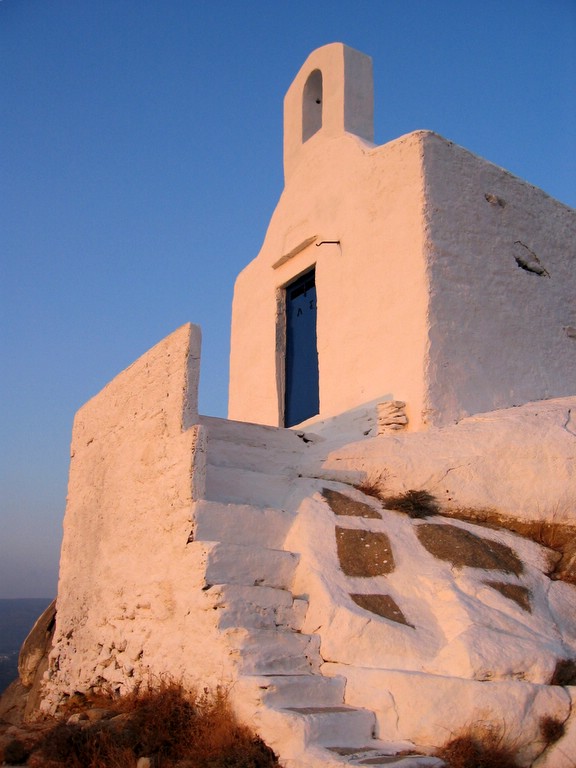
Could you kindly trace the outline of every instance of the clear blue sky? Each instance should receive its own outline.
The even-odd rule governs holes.
[[[166,335],[188,320],[201,324],[204,334],[200,404],[203,414],[226,415],[231,295],[236,274],[257,254],[282,187],[282,97],[311,49],[339,40],[374,57],[376,142],[383,143],[416,129],[431,129],[540,187],[569,206],[576,206],[576,0],[11,0],[0,0],[0,598],[54,595],[66,489],[71,424],[75,411],[119,372]]]

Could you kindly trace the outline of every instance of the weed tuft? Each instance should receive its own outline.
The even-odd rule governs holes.
[[[354,485],[355,488],[365,495],[381,500],[384,493],[386,478],[386,473],[384,472],[369,474],[363,481]]]
[[[368,476],[360,483],[353,486],[358,490],[366,495],[376,498],[380,501],[389,509],[404,513],[413,518],[425,518],[440,513],[440,503],[429,491],[412,489],[396,495],[386,494],[386,472]]]
[[[396,496],[381,496],[380,498],[386,507],[406,514],[411,518],[424,518],[438,514],[440,510],[438,502],[434,496],[425,490],[409,490],[404,493]]]
[[[473,733],[462,734],[453,738],[436,753],[445,763],[448,768],[519,768],[519,764],[516,760],[513,748],[505,743],[501,732],[486,728]]]
[[[540,723],[540,730],[544,741],[548,746],[559,740],[565,734],[565,723],[551,716],[546,716],[541,718]]]

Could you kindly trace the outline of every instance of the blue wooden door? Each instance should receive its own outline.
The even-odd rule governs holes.
[[[317,309],[315,279],[315,271],[311,270],[286,287],[286,348],[285,371],[285,426],[292,426],[319,413],[319,380],[316,323]]]

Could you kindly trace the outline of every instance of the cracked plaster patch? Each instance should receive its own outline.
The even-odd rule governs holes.
[[[507,598],[515,602],[524,610],[529,613],[532,613],[532,608],[530,600],[532,595],[530,590],[524,586],[494,581],[486,581],[485,584],[499,592]]]
[[[408,626],[412,627],[415,626],[408,622],[402,611],[395,601],[390,595],[380,594],[350,594],[351,599],[360,607],[367,611],[384,618]]]
[[[354,529],[342,528],[337,526],[335,530],[338,556],[341,568],[345,575],[356,577],[370,577],[388,574],[394,571],[395,565],[389,538],[385,533]]]
[[[497,570],[518,575],[523,572],[523,564],[514,551],[509,547],[501,543],[478,536],[462,528],[450,525],[422,524],[416,527],[416,532],[421,543],[431,554],[440,559],[449,562],[457,568],[465,566],[490,570]]]
[[[322,494],[328,503],[332,511],[339,516],[352,516],[376,519],[381,519],[381,515],[371,506],[362,502],[356,501],[344,494],[327,488],[322,488]]]
[[[521,241],[515,241],[513,248],[515,261],[520,268],[527,272],[542,276],[550,277],[549,273],[545,268],[537,255]]]
[[[576,418],[571,409],[568,409],[566,420],[563,426],[564,429],[571,434],[576,435]],[[576,339],[576,332],[575,337]]]
[[[485,193],[484,197],[487,202],[496,207],[505,208],[507,204],[505,200],[497,195],[492,193]]]

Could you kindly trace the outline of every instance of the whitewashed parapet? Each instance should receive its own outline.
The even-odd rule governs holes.
[[[191,432],[192,442],[191,446],[192,450],[191,459],[192,463],[191,467],[192,497],[195,502],[204,498],[206,490],[207,456],[207,432],[205,427],[199,423],[189,429],[190,434]]]
[[[377,434],[380,435],[404,429],[408,426],[408,418],[406,412],[406,403],[398,400],[381,402],[377,404]]]
[[[78,411],[74,422],[68,494],[60,568],[57,617],[44,706],[50,711],[64,695],[99,684],[123,692],[149,675],[168,674],[179,680],[201,668],[209,679],[203,644],[208,640],[216,650],[216,638],[208,639],[216,629],[211,603],[202,591],[206,553],[187,544],[192,525],[193,501],[203,495],[205,483],[205,428],[198,423],[197,394],[200,359],[200,329],[189,324],[177,330],[132,364]],[[214,650],[215,677],[225,676],[224,663]]]

